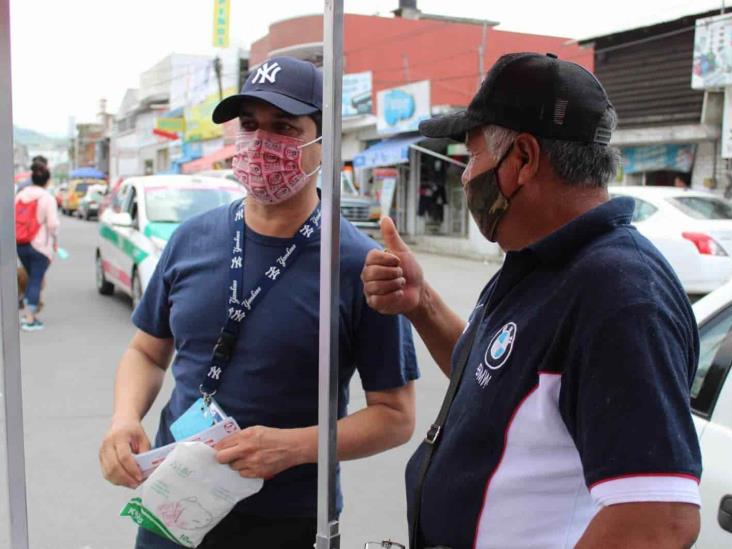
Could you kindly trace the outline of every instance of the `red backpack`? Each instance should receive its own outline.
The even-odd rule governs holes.
[[[30,244],[38,233],[41,226],[37,219],[38,199],[28,202],[24,202],[18,199],[15,203],[15,221],[16,243],[21,245]]]

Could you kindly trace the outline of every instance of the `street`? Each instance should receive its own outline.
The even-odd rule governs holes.
[[[115,366],[132,334],[130,299],[118,293],[111,297],[99,296],[94,285],[94,251],[97,235],[97,224],[66,218],[62,219],[61,244],[71,254],[67,261],[56,260],[50,270],[44,295],[46,307],[41,316],[46,324],[45,331],[21,334],[30,545],[32,549],[120,549],[132,547],[135,529],[130,520],[118,517],[119,511],[133,492],[113,486],[102,479],[97,460],[98,446],[110,421]],[[372,458],[342,464],[345,507],[341,522],[342,548],[362,547],[365,541],[388,539],[406,543],[407,535],[403,472],[406,462],[435,417],[448,383],[415,333],[415,339],[422,376],[417,385],[417,427],[411,441],[403,447]],[[462,317],[466,317],[484,284],[495,271],[498,265],[431,255],[419,255],[428,279]],[[144,423],[149,437],[154,437],[158,414],[172,387],[172,377],[167,376],[165,386]],[[350,410],[357,410],[365,404],[359,380],[354,379]]]

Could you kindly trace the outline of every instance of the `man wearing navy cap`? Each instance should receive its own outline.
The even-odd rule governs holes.
[[[101,447],[100,460],[105,477],[113,483],[135,488],[143,479],[132,455],[150,447],[140,422],[155,398],[174,350],[172,370],[176,385],[162,413],[155,446],[169,444],[185,415],[204,394],[213,397],[224,413],[236,419],[242,430],[216,445],[217,459],[247,477],[265,478],[263,490],[242,502],[206,536],[201,547],[311,549],[315,541],[317,506],[317,446],[320,213],[316,182],[321,160],[320,141],[323,77],[313,64],[287,57],[274,57],[252,71],[240,94],[224,99],[212,113],[217,124],[238,118],[240,125],[232,169],[248,194],[246,201],[213,210],[180,225],[169,242],[132,320],[138,329],[118,368],[113,422]],[[354,459],[373,455],[406,442],[414,431],[414,381],[418,376],[410,324],[402,317],[384,316],[367,307],[360,275],[368,251],[376,247],[372,240],[341,218],[340,352],[338,458]],[[347,416],[349,382],[357,369],[365,393],[366,407]],[[138,531],[137,548],[172,548],[178,546],[145,530]],[[338,511],[343,503],[339,492]]]
[[[690,387],[696,368],[699,346],[694,316],[679,281],[661,254],[630,225],[634,204],[630,198],[609,199],[606,186],[615,174],[618,155],[608,144],[617,117],[600,82],[586,69],[550,54],[516,53],[499,58],[466,111],[422,122],[419,130],[426,136],[465,140],[470,158],[462,177],[468,207],[483,235],[507,252],[502,269],[487,283],[467,323],[450,310],[424,278],[422,270],[388,219],[381,225],[388,252],[370,251],[362,277],[369,305],[383,314],[404,313],[413,322],[440,368],[452,379],[440,414],[406,469],[411,548],[679,548],[692,546],[699,529],[700,452],[690,412]]]

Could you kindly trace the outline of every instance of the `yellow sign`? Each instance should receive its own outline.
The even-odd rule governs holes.
[[[229,30],[230,8],[230,0],[213,0],[214,7],[213,22],[213,43],[214,47],[218,47],[225,48],[229,46]]]
[[[156,129],[172,132],[185,132],[185,120],[183,117],[171,118],[156,118]]]
[[[203,102],[197,104],[184,109],[185,119],[185,127],[184,140],[188,142],[201,141],[217,138],[223,136],[223,127],[212,122],[212,113],[219,101],[219,94],[216,92],[207,96]],[[223,96],[226,97],[237,93],[236,87],[228,87],[223,90]]]

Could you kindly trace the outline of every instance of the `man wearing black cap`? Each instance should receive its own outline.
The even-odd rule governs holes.
[[[222,100],[212,115],[217,124],[238,118],[240,126],[232,169],[248,193],[248,199],[203,214],[179,226],[165,249],[132,321],[139,328],[119,367],[116,382],[114,420],[99,453],[105,478],[116,484],[135,487],[143,480],[132,454],[150,448],[140,421],[154,400],[173,352],[175,388],[161,415],[156,447],[186,436],[191,417],[198,422],[201,408],[211,396],[224,413],[236,419],[243,430],[216,444],[217,459],[247,477],[265,478],[263,490],[242,502],[204,538],[202,548],[312,549],[315,538],[317,506],[317,447],[320,212],[316,183],[320,160],[320,126],[322,103],[322,75],[312,64],[284,56],[269,59],[251,73],[240,94]],[[414,381],[418,376],[410,325],[404,318],[378,314],[366,305],[360,275],[367,252],[377,245],[342,218],[341,225],[340,351],[338,453],[340,460],[370,456],[408,441],[414,429]],[[366,395],[366,407],[347,416],[349,382],[357,369]],[[145,530],[139,530],[137,548],[172,548],[178,546]]]
[[[419,129],[425,136],[464,139],[471,157],[462,177],[469,210],[483,235],[507,251],[503,267],[486,285],[467,323],[454,314],[424,279],[422,270],[388,219],[381,225],[388,252],[370,251],[362,277],[369,305],[384,314],[404,313],[411,319],[438,365],[452,379],[439,417],[407,467],[407,493],[412,547],[486,548],[678,548],[692,545],[698,533],[701,458],[688,403],[698,355],[698,336],[692,311],[675,274],[659,252],[629,224],[635,204],[626,198],[610,200],[605,186],[615,173],[617,154],[609,145],[616,114],[600,82],[584,68],[549,55],[522,53],[500,57],[466,111],[423,122]]]

